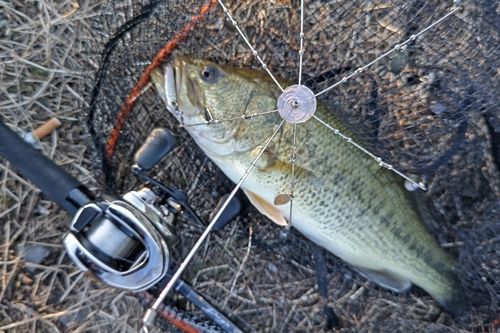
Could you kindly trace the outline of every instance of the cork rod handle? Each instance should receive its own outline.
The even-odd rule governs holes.
[[[44,137],[51,133],[54,130],[58,128],[61,124],[60,120],[54,117],[49,120],[42,125],[36,128],[32,133],[32,135],[34,139],[39,140]]]

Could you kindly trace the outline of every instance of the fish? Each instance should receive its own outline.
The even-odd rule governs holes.
[[[414,284],[423,289],[452,314],[461,313],[469,305],[458,276],[458,262],[444,251],[426,228],[401,178],[391,171],[382,167],[365,153],[337,135],[315,118],[320,119],[353,140],[357,140],[351,131],[317,99],[313,118],[297,123],[286,121],[279,127],[284,118],[277,111],[277,101],[283,92],[268,74],[257,70],[219,65],[208,60],[185,57],[177,57],[167,65],[153,69],[151,79],[167,107],[203,151],[233,183],[238,183],[276,129],[277,133],[264,150],[241,186],[248,199],[260,212],[279,225],[291,225],[306,237],[354,267],[364,276],[381,286],[397,292],[407,291]],[[293,85],[283,78],[275,77],[283,88]],[[170,96],[175,95],[175,103],[166,99],[167,90]]]

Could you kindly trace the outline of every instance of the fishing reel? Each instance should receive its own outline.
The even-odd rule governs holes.
[[[95,203],[90,203],[81,208],[70,224],[69,232],[62,239],[68,255],[79,268],[90,273],[105,284],[121,289],[138,291],[149,289],[163,278],[168,270],[170,263],[170,250],[177,238],[171,223],[181,208],[174,198],[170,198],[166,204],[160,204],[158,195],[151,189],[145,188],[140,190],[128,192],[121,198],[111,198]]]
[[[183,214],[192,222],[202,223],[187,202],[187,195],[173,186],[164,186],[142,172],[150,169],[171,150],[175,143],[174,135],[163,129],[155,129],[135,155],[135,165],[131,167],[133,172],[148,181],[152,186],[129,192],[121,197],[108,196],[83,205],[74,216],[69,229],[62,241],[71,260],[81,269],[88,272],[107,285],[124,290],[143,291],[151,288],[164,278],[172,265],[171,250],[178,240],[173,223],[178,215]],[[236,214],[225,219],[226,223]]]

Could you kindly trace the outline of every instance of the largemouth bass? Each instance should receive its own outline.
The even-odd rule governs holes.
[[[399,292],[409,289],[412,283],[420,287],[451,312],[459,312],[465,305],[465,295],[455,272],[457,264],[440,246],[424,226],[398,176],[374,162],[371,158],[341,138],[314,118],[296,125],[294,146],[294,124],[286,122],[266,149],[241,187],[254,206],[280,226],[289,223],[308,238],[359,269],[361,273],[383,287]],[[242,177],[282,119],[278,112],[271,112],[247,119],[218,121],[275,110],[281,91],[266,72],[221,66],[209,61],[180,57],[163,69],[155,68],[151,79],[173,113],[203,150],[233,182],[237,183]],[[315,115],[350,138],[355,136],[318,100]],[[293,201],[286,199],[293,183]],[[278,78],[284,88],[291,84]],[[292,171],[292,154],[296,160]],[[292,216],[290,220],[290,204],[292,204]]]

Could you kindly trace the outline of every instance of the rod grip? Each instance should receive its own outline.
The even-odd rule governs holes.
[[[23,175],[31,181],[52,201],[72,214],[74,214],[79,207],[74,207],[82,204],[89,200],[87,197],[90,192],[74,177],[24,140],[17,134],[0,121],[0,154],[5,158]]]

